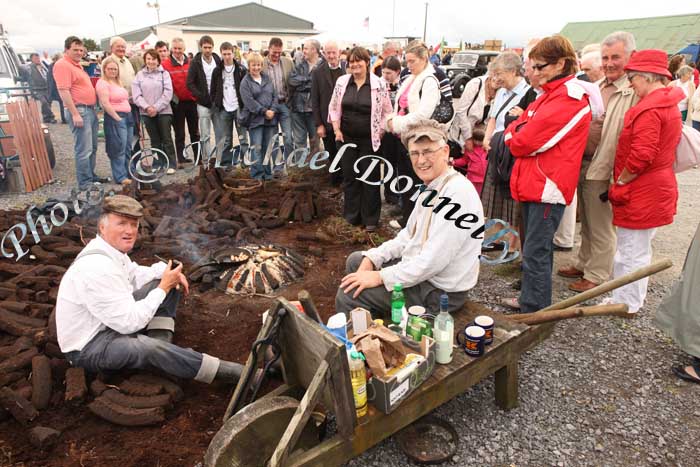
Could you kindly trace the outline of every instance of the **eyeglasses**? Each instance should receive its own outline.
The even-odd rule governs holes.
[[[552,63],[547,62],[549,63],[539,64],[535,64],[531,65],[532,69],[537,71],[541,71],[548,66],[552,64]]]
[[[432,158],[435,154],[443,148],[439,147],[438,148],[432,149],[428,149],[421,151],[413,151],[409,152],[409,156],[412,158],[418,158],[421,156],[428,158]]]

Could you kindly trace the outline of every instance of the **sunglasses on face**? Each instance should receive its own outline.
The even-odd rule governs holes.
[[[552,64],[553,63],[545,63],[543,64],[534,64],[531,66],[533,70],[540,71],[541,71],[548,66]]]

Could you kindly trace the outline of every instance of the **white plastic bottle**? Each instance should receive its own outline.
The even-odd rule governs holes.
[[[450,363],[452,359],[454,332],[454,321],[451,315],[447,312],[449,301],[447,294],[442,294],[440,300],[440,312],[435,320],[433,335],[436,347],[436,359],[437,363],[442,364]]]

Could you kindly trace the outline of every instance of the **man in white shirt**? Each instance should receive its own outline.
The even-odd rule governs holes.
[[[210,383],[215,379],[230,382],[238,381],[242,368],[240,364],[223,361],[211,356],[171,344],[180,286],[188,293],[188,281],[182,273],[182,264],[173,269],[171,264],[157,263],[149,267],[141,266],[131,261],[127,255],[136,241],[140,219],[143,215],[143,207],[135,199],[122,195],[105,198],[99,224],[99,235],[85,247],[62,278],[56,303],[56,321],[58,344],[71,364],[93,372],[128,369],[158,369],[174,376]],[[145,329],[147,334],[138,333]]]
[[[416,122],[402,136],[402,142],[408,149],[413,168],[424,184],[414,195],[416,205],[409,218],[406,226],[395,238],[367,251],[351,253],[346,262],[346,275],[342,280],[336,296],[336,311],[348,314],[354,307],[363,307],[380,316],[387,316],[391,307],[391,292],[396,283],[402,284],[407,306],[420,305],[433,312],[438,311],[440,294],[448,293],[450,311],[460,309],[465,301],[467,291],[477,284],[484,218],[481,202],[473,185],[463,176],[450,167],[446,128],[435,121],[426,119]]]
[[[247,132],[238,122],[238,113],[243,107],[243,102],[240,93],[240,84],[247,71],[234,57],[234,49],[232,43],[225,42],[220,45],[221,62],[212,73],[211,92],[213,106],[216,110],[218,127],[215,131],[217,138],[216,144],[221,165],[225,167],[238,165],[248,149]],[[235,124],[240,146],[233,149],[233,128]]]

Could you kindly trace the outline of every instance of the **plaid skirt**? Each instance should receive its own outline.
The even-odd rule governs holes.
[[[509,183],[503,182],[498,175],[496,164],[493,157],[489,157],[487,169],[481,194],[481,199],[485,217],[488,219],[500,219],[510,224],[513,228],[518,229],[521,222],[521,214],[520,203],[514,200],[511,195]]]

